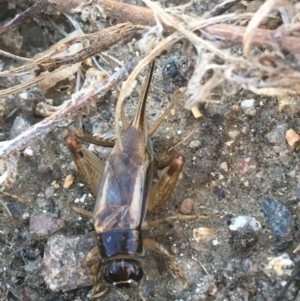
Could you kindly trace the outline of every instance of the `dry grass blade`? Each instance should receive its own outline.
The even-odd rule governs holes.
[[[32,75],[26,82],[0,91],[0,97],[14,94],[39,84],[40,88],[46,90],[57,83],[60,80],[66,78],[77,71],[82,61],[98,53],[106,50],[113,45],[118,43],[121,41],[125,42],[138,34],[138,31],[145,28],[144,26],[136,25],[129,23],[123,23],[99,31],[91,34],[86,34],[68,38],[61,41],[58,46],[54,46],[47,52],[38,58],[20,67],[18,67],[12,70],[1,72],[0,76],[15,76],[20,75],[20,73],[31,73]],[[75,31],[74,34],[79,35]],[[73,45],[77,49],[72,48]],[[88,46],[83,47],[88,44]]]
[[[250,51],[251,39],[254,33],[254,29],[257,28],[262,21],[272,10],[278,3],[282,2],[282,0],[268,0],[263,4],[255,14],[247,26],[243,40],[243,51],[245,56],[248,57],[250,56]]]
[[[112,27],[106,28],[96,33],[88,34],[74,38],[54,51],[51,56],[39,61],[38,67],[43,71],[46,70],[54,70],[62,65],[73,64],[84,60],[98,53],[106,50],[113,45],[121,41],[127,41],[133,37],[137,35],[138,30],[144,29],[144,26],[134,25],[130,23],[122,23],[124,24],[119,24]],[[70,46],[76,43],[86,43],[90,43],[90,46],[80,51],[74,55],[62,56],[56,56]]]
[[[201,43],[207,46],[207,48],[211,48],[216,52],[222,54],[219,50],[210,43],[205,41],[192,32],[198,29],[203,28],[212,24],[218,23],[222,21],[227,21],[233,19],[240,19],[249,18],[253,15],[251,14],[233,15],[219,16],[211,18],[207,20],[206,19],[196,20],[188,25],[187,29],[184,28],[184,22],[179,23],[178,16],[175,17],[168,13],[164,12],[162,8],[150,1],[146,0],[144,2],[152,8],[155,12],[162,20],[166,24],[182,31],[183,32],[175,32],[164,39],[154,47],[150,53],[143,59],[139,63],[132,73],[130,75],[126,81],[124,86],[119,96],[116,109],[115,121],[116,127],[116,136],[120,138],[120,130],[118,126],[118,121],[120,118],[121,110],[123,103],[125,97],[129,88],[141,70],[164,51],[170,47],[178,41],[183,38],[187,38],[193,40],[201,39]],[[226,53],[225,58],[239,61],[242,59],[229,57]],[[118,141],[120,143],[119,138]]]
[[[216,86],[221,86],[225,95],[232,95],[242,88],[250,90],[255,93],[266,95],[280,95],[297,94],[300,90],[299,60],[297,56],[300,48],[300,38],[295,31],[299,29],[299,23],[289,23],[285,21],[284,27],[276,30],[257,28],[262,21],[274,18],[270,13],[277,9],[281,11],[289,9],[289,16],[284,19],[296,20],[292,12],[296,13],[296,9],[287,8],[287,4],[277,0],[270,0],[263,4],[255,14],[245,13],[235,13],[214,17],[210,13],[206,15],[207,19],[189,15],[179,8],[164,9],[150,0],[144,0],[145,4],[151,8],[166,30],[173,28],[174,33],[159,42],[156,46],[138,65],[134,71],[128,78],[125,86],[119,97],[117,106],[116,125],[120,117],[120,109],[128,89],[139,72],[157,56],[180,39],[187,39],[195,48],[197,52],[194,72],[188,83],[187,92],[188,99],[185,104],[187,110],[197,106],[199,102],[208,101],[211,93]],[[208,70],[213,70],[214,75],[202,86],[200,83]],[[263,47],[256,50],[256,56],[250,56],[250,45]],[[248,27],[238,26],[229,23],[240,21],[244,23],[250,19]],[[244,50],[247,57],[243,57],[235,47],[241,47],[244,41]],[[151,19],[152,14],[148,13],[147,22]],[[119,128],[115,129],[119,136]]]
[[[0,57],[1,55],[4,56],[17,60],[28,62],[32,62],[33,60],[34,59],[30,59],[23,57],[13,54],[10,53],[2,50],[0,48]]]
[[[106,80],[101,82],[97,76],[94,76],[85,80],[89,82],[88,86],[84,86],[80,91],[72,95],[72,99],[66,101],[62,108],[49,117],[34,125],[15,138],[11,140],[0,143],[0,157],[4,156],[22,149],[31,141],[38,138],[54,129],[55,126],[65,117],[70,114],[74,113],[81,108],[89,103],[89,100],[96,96],[103,96],[112,88],[117,85],[120,81],[124,80],[136,65],[138,60],[136,59],[126,64]]]

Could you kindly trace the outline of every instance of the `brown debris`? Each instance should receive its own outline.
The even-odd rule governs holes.
[[[300,139],[300,135],[296,133],[293,129],[289,129],[286,133],[286,138],[287,142],[292,149],[295,150],[297,146],[299,143]]]
[[[199,227],[201,228],[197,228],[193,229],[193,236],[196,242],[197,243],[206,242],[211,240],[215,238],[215,231],[213,228]]]
[[[71,174],[69,174],[65,179],[64,183],[63,188],[68,189],[71,187],[74,181],[74,176]]]
[[[48,215],[44,213],[40,213],[31,218],[30,223],[29,229],[31,234],[34,238],[39,239],[47,238],[54,234],[56,232],[62,229],[66,228],[66,223],[62,220]]]
[[[4,142],[0,142],[0,157],[4,156],[22,149],[31,141],[53,130],[63,117],[75,112],[89,103],[90,100],[97,95],[99,97],[104,95],[113,87],[126,77],[129,72],[135,67],[138,61],[137,59],[129,62],[116,72],[105,82],[100,82],[97,77],[85,80],[90,83],[88,86],[83,88],[78,92],[73,94],[72,99],[67,101],[54,113],[49,117],[34,125],[15,138]]]
[[[243,175],[244,174],[249,174],[256,169],[257,165],[257,163],[255,159],[251,157],[247,158],[240,158],[238,159],[237,168],[238,172]]]
[[[187,214],[191,214],[193,212],[194,206],[194,200],[190,198],[186,198],[188,199],[184,199],[181,205],[180,209],[181,213],[187,215]]]
[[[192,107],[192,109],[191,110],[195,118],[199,118],[203,116],[203,115],[199,108],[197,107]]]

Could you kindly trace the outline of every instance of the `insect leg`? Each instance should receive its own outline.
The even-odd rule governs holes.
[[[180,173],[183,167],[185,159],[182,155],[176,155],[173,159],[169,166],[164,170],[162,172],[159,179],[153,184],[150,194],[149,202],[147,212],[152,213],[156,211],[163,206],[172,193],[175,187]]]
[[[159,126],[163,121],[167,115],[171,112],[171,110],[177,103],[179,99],[179,97],[176,97],[171,103],[171,104],[157,120],[156,119],[154,126],[153,124],[149,130],[148,128],[148,136],[152,136]]]
[[[96,145],[107,147],[113,147],[115,143],[115,137],[109,138],[103,135],[103,136],[96,135],[96,136],[83,133],[80,132],[76,130],[73,132],[73,136],[74,136],[79,139]]]
[[[159,254],[164,256],[167,260],[172,270],[182,281],[186,283],[190,286],[191,285],[187,280],[186,276],[181,272],[179,268],[174,261],[174,260],[168,251],[162,245],[155,241],[151,239],[147,238],[143,238],[143,242],[144,246],[145,247]]]
[[[179,214],[172,216],[167,217],[160,219],[155,220],[147,222],[145,222],[142,226],[142,230],[155,227],[162,225],[177,222],[196,221],[205,220],[209,220],[214,219],[221,216],[221,213],[216,213],[218,214],[207,215],[209,216],[195,215],[185,215]]]
[[[77,168],[79,174],[83,182],[90,192],[94,197],[97,195],[99,183],[103,173],[104,167],[104,162],[101,160],[93,153],[80,143],[75,134],[73,134],[66,139],[67,145],[71,153]]]
[[[77,214],[90,220],[91,219],[94,217],[93,212],[86,210],[80,207],[75,206],[72,204],[66,201],[63,201],[62,204],[66,207],[67,207],[72,211]]]
[[[86,263],[93,275],[93,280],[94,286],[91,295],[91,299],[99,298],[105,295],[109,292],[110,287],[100,282],[99,276],[101,275],[101,259],[98,247],[93,247],[89,252],[86,257]]]

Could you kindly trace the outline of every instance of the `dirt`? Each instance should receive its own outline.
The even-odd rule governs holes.
[[[281,276],[272,268],[268,268],[271,259],[286,253],[295,265],[300,256],[292,252],[299,244],[298,222],[299,218],[299,160],[298,151],[291,148],[286,142],[285,133],[290,127],[300,134],[298,111],[298,99],[289,99],[283,108],[275,97],[262,97],[241,89],[233,98],[222,95],[217,89],[211,97],[211,102],[201,105],[202,121],[196,132],[175,150],[186,158],[183,172],[174,192],[168,201],[158,213],[146,217],[147,221],[179,214],[182,201],[190,197],[193,202],[193,214],[208,215],[219,213],[220,217],[207,221],[176,222],[144,231],[144,237],[155,239],[170,252],[177,265],[193,285],[189,287],[175,276],[162,256],[146,249],[142,259],[145,275],[140,284],[127,288],[114,288],[101,300],[186,300],[246,300],[266,301],[278,295],[291,273],[292,263],[280,262],[285,268]],[[82,237],[93,231],[92,220],[78,216],[62,204],[66,201],[88,210],[93,211],[94,200],[82,183],[64,140],[74,128],[89,133],[113,133],[116,101],[118,93],[114,90],[79,114],[69,117],[50,133],[31,143],[27,148],[33,152],[21,151],[18,161],[16,179],[1,198],[11,211],[15,208],[14,225],[1,206],[0,235],[0,300],[87,300],[92,287],[82,287],[63,292],[52,292],[43,281],[43,257],[48,238],[36,239],[29,231],[30,218],[42,212],[67,222],[67,227],[59,231],[58,235]],[[156,60],[155,72],[147,105],[147,118],[152,125],[188,82],[184,62],[192,60],[181,55],[181,44],[177,44]],[[183,108],[184,98],[158,129],[152,138],[155,154],[161,154],[172,136],[177,143],[198,123],[191,113]],[[272,228],[265,218],[261,203],[267,197],[285,205],[292,214],[289,218],[293,220],[287,234],[276,240],[272,234]],[[47,34],[32,20],[17,32],[24,38],[23,47],[19,55],[31,57],[32,53],[48,48],[49,42],[58,38],[55,31]],[[250,216],[262,225],[258,232],[240,230],[234,233],[229,228],[233,217]],[[145,70],[131,95],[126,99],[125,112],[129,119],[133,117],[139,97],[141,87],[146,75]],[[58,106],[69,96],[59,88],[70,83],[66,80],[47,92],[45,96]],[[123,45],[117,45],[108,50],[109,54],[126,63],[136,53]],[[215,235],[213,239],[199,243],[194,242],[193,229],[204,227],[214,229]],[[18,115],[31,124],[41,121],[41,116],[25,114],[19,111],[5,123],[11,127]],[[299,300],[298,282],[294,282],[281,300]],[[211,5],[197,1],[194,5],[194,13],[201,12]],[[62,188],[68,174],[74,175],[74,182],[69,189]],[[12,108],[17,105],[17,98],[8,97],[3,101],[7,107]],[[173,75],[168,77],[168,64],[177,64]],[[255,99],[250,108],[243,107],[243,100]],[[36,44],[31,44],[32,34],[39,35]],[[6,68],[12,63],[10,59],[2,58]],[[259,5],[261,1],[253,1],[253,6]],[[103,63],[106,69],[111,72],[109,65]],[[5,85],[6,81],[0,81],[1,88]],[[84,202],[80,201],[85,194]]]

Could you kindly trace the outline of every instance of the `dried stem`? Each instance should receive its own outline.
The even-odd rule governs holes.
[[[14,139],[0,143],[0,157],[4,156],[22,149],[33,140],[39,138],[54,129],[61,120],[70,114],[72,114],[83,107],[88,104],[91,99],[96,96],[99,97],[105,95],[109,90],[127,77],[131,72],[138,62],[138,59],[135,59],[126,64],[112,75],[107,81],[99,83],[98,78],[91,78],[90,80],[92,81],[87,89],[83,88],[78,92],[73,95],[71,100],[67,101],[66,105],[60,110],[54,113],[54,114],[29,128]]]
[[[295,36],[284,36],[273,30],[261,29],[257,28],[253,30],[251,37],[251,45],[271,45],[275,43],[282,49],[286,50],[293,54],[299,53],[300,45],[300,38]],[[242,44],[243,40],[246,29],[246,27],[223,24],[216,24],[205,27],[201,30],[209,34],[216,39],[220,39],[229,41],[236,44]]]

